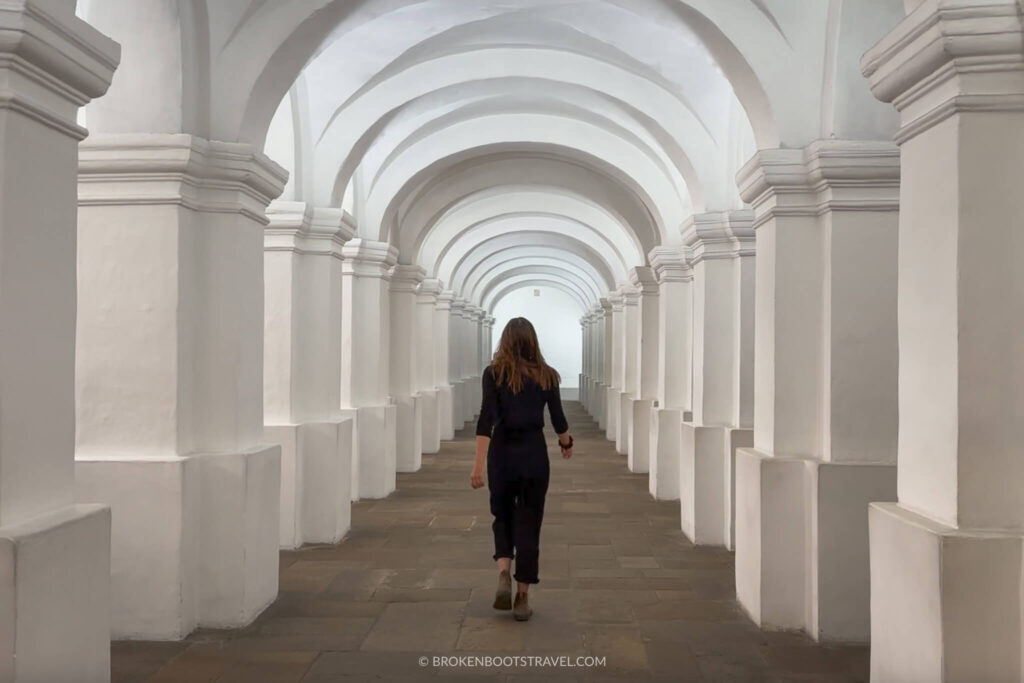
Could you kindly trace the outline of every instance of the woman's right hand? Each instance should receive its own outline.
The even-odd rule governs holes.
[[[478,467],[474,467],[470,477],[471,485],[473,489],[477,489],[483,487],[484,485],[483,473],[482,469]]]
[[[564,449],[561,450],[562,455],[563,459],[568,459],[572,457],[573,453],[573,449],[571,446],[570,448]]]

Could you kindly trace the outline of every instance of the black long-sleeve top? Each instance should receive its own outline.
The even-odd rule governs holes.
[[[558,384],[554,385],[551,389],[545,390],[529,378],[524,377],[521,391],[515,395],[506,384],[498,388],[492,366],[488,366],[484,371],[482,377],[482,403],[476,431],[476,435],[491,437],[498,433],[542,431],[545,423],[543,413],[545,404],[548,408],[553,426],[557,434],[568,432],[568,424],[563,411]]]

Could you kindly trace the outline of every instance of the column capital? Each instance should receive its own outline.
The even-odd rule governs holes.
[[[343,267],[343,274],[359,277],[371,277],[387,279],[390,271],[397,261],[398,250],[389,243],[356,238],[346,243],[342,249]]]
[[[150,134],[91,135],[79,144],[79,206],[159,205],[180,206],[193,211],[215,213],[238,213],[264,226],[268,224],[267,205],[282,192],[289,174],[252,145],[208,140],[187,134]]]
[[[689,258],[691,267],[705,260],[724,259],[753,254],[755,237],[753,228],[754,212],[750,210],[739,210],[730,212],[696,214],[687,219],[682,228],[683,245],[689,250]]]
[[[623,310],[624,300],[623,294],[620,287],[620,289],[609,292],[607,299],[613,312],[620,312]]]
[[[16,108],[20,114],[80,142],[89,132],[76,123],[77,108],[106,93],[121,58],[120,45],[74,14],[73,3],[63,3],[72,9],[57,12],[40,3],[20,0],[6,3],[0,21],[4,35],[4,53],[9,57],[3,68],[7,81],[2,109]]]
[[[736,175],[742,199],[751,204],[754,210],[754,228],[776,217],[814,217],[830,211],[898,211],[900,168],[899,148],[893,142],[883,141],[817,140],[804,149],[768,149],[758,151]]]
[[[606,317],[612,313],[613,309],[612,293],[609,293],[606,298],[601,298],[598,303],[605,317]]]
[[[438,297],[443,290],[443,286],[440,280],[432,278],[422,280],[417,290],[417,298],[419,303],[434,304],[438,302]]]
[[[489,315],[487,315],[485,319],[486,323],[486,324],[489,328],[493,329],[494,325],[497,319]]]
[[[315,207],[305,202],[275,200],[270,203],[266,210],[267,224],[264,229],[264,251],[289,251],[302,254],[333,256],[340,259],[342,246],[353,236],[354,227],[342,223],[343,217],[341,210]]]
[[[650,295],[658,293],[658,281],[652,268],[648,266],[639,266],[631,269],[629,273],[632,287],[639,295]]]
[[[638,306],[641,295],[641,291],[631,284],[623,284],[618,291],[621,296],[623,306]]]
[[[683,282],[692,281],[693,275],[686,247],[657,246],[649,252],[648,257],[655,277],[660,285],[668,282]]]
[[[419,285],[424,279],[426,272],[423,268],[417,265],[410,265],[398,264],[392,268],[390,276],[390,292],[416,293]]]
[[[455,295],[453,291],[445,289],[438,293],[437,298],[437,310],[452,311]]]
[[[1024,112],[1024,39],[1018,0],[988,0],[984,4],[967,0],[925,0],[862,57],[861,69],[877,99],[892,103],[901,114],[904,126],[895,139],[900,144],[960,112]]]

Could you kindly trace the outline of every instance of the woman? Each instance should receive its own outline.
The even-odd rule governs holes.
[[[527,597],[529,585],[538,583],[538,558],[540,530],[549,478],[547,447],[543,432],[543,409],[547,405],[564,459],[572,457],[573,443],[560,401],[558,373],[544,362],[533,325],[522,317],[510,320],[503,331],[498,349],[482,377],[482,405],[476,431],[476,456],[471,478],[473,488],[482,488],[485,453],[495,547],[494,558],[498,564],[499,580],[493,608],[503,610],[512,609],[515,620],[526,621],[532,613]],[[517,591],[513,607],[510,571],[513,557],[516,561]]]

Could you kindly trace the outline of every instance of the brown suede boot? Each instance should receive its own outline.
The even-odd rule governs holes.
[[[499,574],[498,585],[493,606],[495,610],[508,610],[512,609],[511,585],[511,578],[508,571],[501,571]]]
[[[513,614],[516,621],[525,621],[529,619],[532,614],[532,610],[529,606],[527,593],[517,592],[513,609]]]

